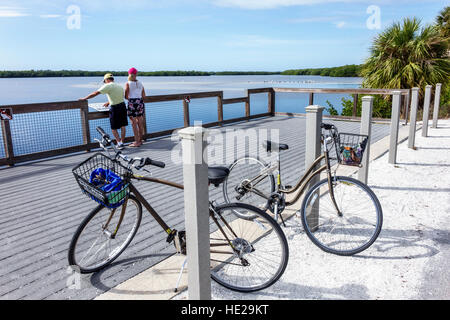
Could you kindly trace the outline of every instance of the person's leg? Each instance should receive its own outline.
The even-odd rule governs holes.
[[[120,142],[121,142],[117,129],[121,127],[119,126],[117,122],[117,111],[116,106],[111,106],[109,113],[109,115],[111,130],[118,146]]]
[[[113,135],[116,140],[116,141],[118,145],[121,141],[120,137],[119,136],[118,131],[114,129],[112,129],[112,131]]]
[[[118,117],[117,121],[119,125],[120,123],[121,133],[121,143],[122,145],[125,141],[126,135],[126,127],[128,124],[127,109],[125,103],[120,103],[122,104],[118,105]]]
[[[124,126],[122,127],[121,128],[121,142],[124,143],[126,135],[126,127]]]
[[[132,123],[132,128],[134,133],[135,141],[129,146],[138,146],[142,143],[140,143],[140,139],[138,123],[138,118],[134,117],[130,117],[130,119]]]
[[[141,144],[142,142],[144,137],[145,131],[144,122],[144,118],[143,116],[139,116],[137,119],[138,124],[139,136],[139,140]]]

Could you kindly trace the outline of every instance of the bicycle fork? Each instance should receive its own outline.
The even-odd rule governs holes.
[[[343,215],[340,209],[339,208],[335,198],[333,183],[333,176],[331,171],[329,158],[328,151],[326,151],[325,154],[325,160],[327,164],[327,171],[326,169],[327,174],[329,191],[330,197],[335,208],[339,217],[342,217]]]

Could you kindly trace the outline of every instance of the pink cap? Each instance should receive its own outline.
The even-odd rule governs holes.
[[[133,67],[129,69],[128,74],[137,74],[137,72],[138,72],[136,68]]]

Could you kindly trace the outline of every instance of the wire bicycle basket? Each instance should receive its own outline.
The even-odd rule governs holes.
[[[113,209],[122,205],[129,193],[129,183],[130,181],[127,168],[118,162],[111,159],[107,156],[101,153],[97,153],[76,166],[72,171],[77,182],[84,194],[85,194],[93,200],[108,208]]]
[[[357,166],[362,167],[361,163],[367,144],[369,136],[365,135],[346,133],[339,133],[335,140],[336,152],[339,164],[353,166]]]

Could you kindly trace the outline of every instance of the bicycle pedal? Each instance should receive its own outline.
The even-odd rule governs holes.
[[[170,234],[168,236],[166,240],[167,243],[171,243],[174,239],[177,234],[177,230],[173,229],[175,230],[172,230]]]
[[[177,236],[175,241],[175,245],[178,253],[185,255],[186,255],[187,250],[186,249],[186,235],[185,231],[181,231],[177,233]]]

